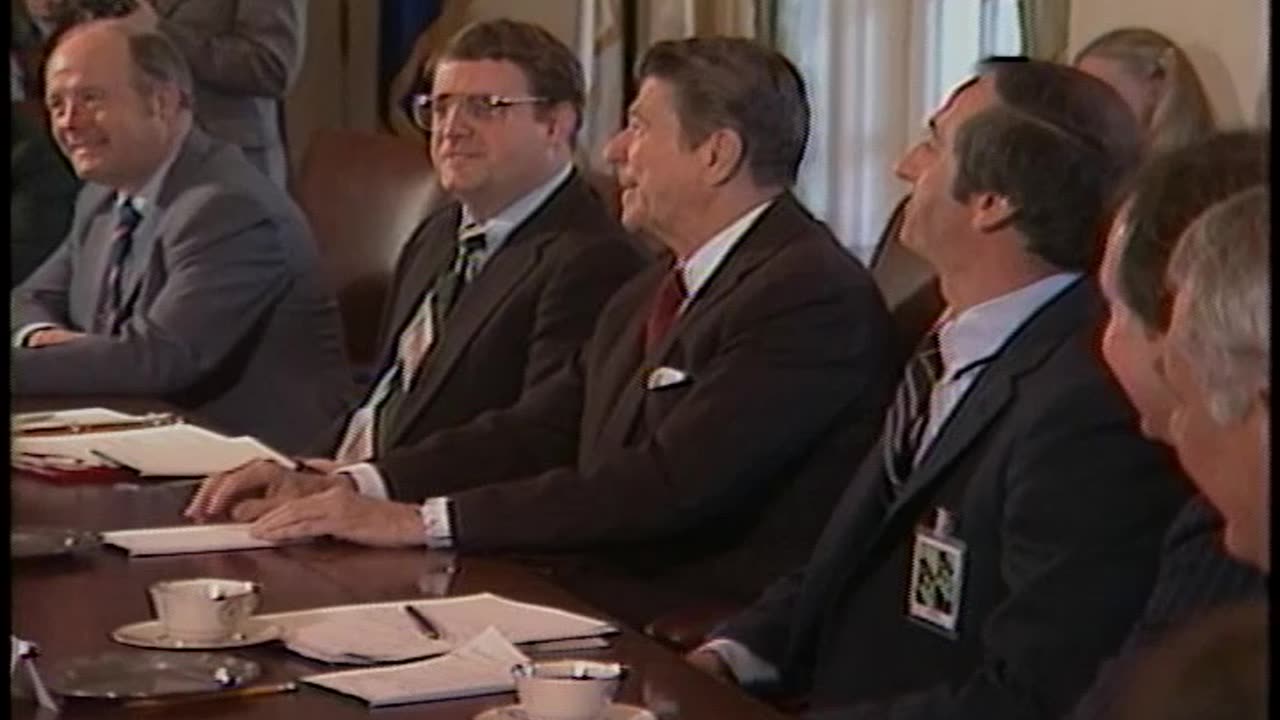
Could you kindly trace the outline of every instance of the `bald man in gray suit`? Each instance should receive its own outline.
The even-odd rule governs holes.
[[[285,451],[298,451],[343,409],[350,386],[335,301],[325,285],[304,219],[286,194],[246,162],[240,150],[193,127],[189,70],[177,49],[160,34],[130,34],[126,23],[101,21],[78,26],[65,34],[48,59],[45,96],[53,137],[86,185],[79,196],[68,239],[12,296],[13,392],[19,395],[135,395],[161,398],[226,432],[253,434]]]

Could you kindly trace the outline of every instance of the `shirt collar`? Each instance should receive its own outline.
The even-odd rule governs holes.
[[[168,172],[187,139],[189,131],[181,136],[171,149],[168,155],[138,192],[128,197],[134,209],[142,216],[146,215],[148,205],[153,204],[166,177]],[[115,197],[115,205],[118,209],[125,200],[126,196],[117,190]]]
[[[548,180],[504,208],[482,225],[484,229],[486,244],[486,254],[490,254],[503,243],[510,234],[523,223],[566,181],[573,169],[572,162],[566,164]],[[474,214],[463,204],[459,228],[475,223]]]
[[[939,346],[944,368],[944,382],[953,379],[957,373],[996,354],[1013,334],[1040,308],[1080,277],[1080,273],[1070,272],[1054,274],[1018,289],[969,308],[944,323],[939,330]]]
[[[687,298],[694,298],[760,215],[774,202],[774,197],[750,209],[723,229],[680,264],[681,276],[684,282]]]

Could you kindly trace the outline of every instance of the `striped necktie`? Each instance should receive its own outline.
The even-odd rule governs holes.
[[[455,305],[464,287],[474,274],[476,261],[487,245],[483,226],[472,223],[460,228],[453,260],[447,269],[439,275],[398,338],[395,362],[385,371],[364,405],[352,414],[335,458],[338,462],[349,463],[367,460],[375,455],[375,430],[399,405],[415,380],[425,358],[433,345],[437,332]]]
[[[892,404],[886,416],[883,447],[885,468],[891,496],[895,496],[913,469],[923,433],[928,424],[932,390],[943,375],[943,365],[939,345],[939,326],[935,326],[924,337],[905,369],[903,380],[898,387]]]
[[[109,252],[109,261],[104,289],[105,293],[105,300],[100,306],[105,320],[104,326],[106,334],[114,334],[122,320],[123,286],[123,278],[124,264],[130,252],[134,232],[141,220],[141,215],[134,206],[132,199],[126,197],[118,204],[116,212],[116,224],[113,230]]]

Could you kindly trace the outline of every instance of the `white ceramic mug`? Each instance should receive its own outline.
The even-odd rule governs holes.
[[[617,663],[567,659],[521,663],[512,668],[521,710],[533,720],[598,720],[603,717],[614,697],[626,672],[625,667]]]
[[[245,623],[252,615],[258,606],[261,588],[256,582],[210,578],[163,581],[152,584],[149,588],[155,612],[167,635],[172,639],[195,642],[213,642],[232,638],[241,632]]]

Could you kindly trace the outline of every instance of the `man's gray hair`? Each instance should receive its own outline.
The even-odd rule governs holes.
[[[1184,353],[1207,398],[1209,410],[1216,422],[1225,424],[1244,416],[1254,395],[1260,391],[1269,392],[1270,286],[1270,262],[1269,186],[1261,185],[1250,188],[1212,206],[1188,228],[1170,260],[1167,279],[1175,294],[1186,294],[1186,320],[1171,327],[1170,340]]]

